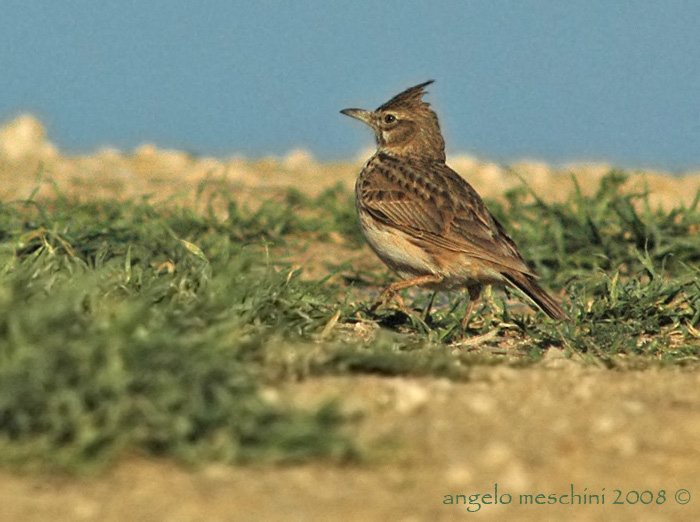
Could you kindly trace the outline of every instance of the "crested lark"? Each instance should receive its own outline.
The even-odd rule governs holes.
[[[422,99],[429,81],[405,90],[375,110],[345,109],[342,113],[360,120],[371,127],[376,137],[377,151],[365,164],[356,182],[356,205],[362,231],[370,246],[380,259],[404,280],[388,285],[379,297],[374,308],[394,296],[400,300],[397,291],[414,286],[421,286],[436,290],[468,289],[470,301],[461,326],[466,329],[472,307],[484,284],[506,284],[518,288],[552,319],[564,319],[568,317],[554,298],[539,286],[534,272],[527,266],[516,245],[486,206],[474,188],[445,163],[444,143],[436,115]]]

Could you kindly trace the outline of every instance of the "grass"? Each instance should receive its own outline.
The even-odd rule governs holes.
[[[207,192],[201,187],[197,208],[141,201],[84,200],[57,193],[52,199],[0,202],[0,461],[6,465],[76,470],[97,468],[126,453],[174,457],[186,462],[285,462],[319,458],[342,460],[361,458],[362,451],[349,434],[341,403],[329,402],[307,409],[264,392],[283,382],[317,376],[365,373],[437,376],[466,380],[475,364],[534,364],[551,346],[591,361],[614,367],[622,361],[684,363],[700,359],[700,287],[698,280],[700,214],[697,203],[667,211],[649,206],[647,195],[622,193],[625,174],[614,170],[602,182],[592,198],[575,190],[564,203],[545,203],[524,185],[491,206],[551,290],[563,289],[572,323],[554,323],[506,300],[507,294],[495,292],[477,306],[478,316],[464,340],[458,324],[467,302],[455,295],[439,297],[429,316],[422,312],[431,296],[421,291],[410,294],[415,312],[408,315],[387,307],[370,314],[368,298],[392,277],[377,263],[371,271],[341,260],[362,247],[351,194],[338,187],[312,199],[296,191],[263,201],[255,210],[240,205],[225,191]],[[309,243],[339,250],[333,261],[309,271],[326,275],[312,278],[296,267],[298,255]]]

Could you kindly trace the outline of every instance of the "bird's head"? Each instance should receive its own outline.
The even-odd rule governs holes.
[[[373,111],[358,109],[345,109],[340,113],[359,119],[371,127],[375,134],[378,147],[378,151],[397,156],[414,156],[437,161],[445,161],[444,144],[436,114],[422,98],[425,94],[424,88],[434,82],[431,80],[410,88],[397,95]]]

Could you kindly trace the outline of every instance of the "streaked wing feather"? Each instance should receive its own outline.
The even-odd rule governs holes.
[[[410,236],[438,247],[457,252],[523,273],[531,274],[517,248],[498,221],[493,217],[475,190],[459,175],[443,163],[400,160],[380,153],[370,161],[358,182],[357,191],[363,206],[376,220],[405,232]]]

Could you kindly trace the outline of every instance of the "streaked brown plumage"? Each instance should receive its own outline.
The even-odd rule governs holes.
[[[356,182],[356,204],[362,231],[369,244],[379,258],[403,279],[388,286],[381,295],[375,307],[405,288],[422,286],[437,290],[467,289],[470,295],[470,303],[462,323],[465,328],[473,305],[484,284],[507,284],[518,288],[551,318],[564,320],[567,316],[555,299],[538,285],[535,272],[528,268],[517,247],[471,185],[445,164],[444,142],[436,115],[422,99],[429,81],[406,90],[373,111],[346,109],[340,112],[365,122],[375,133],[378,151],[365,164]]]

